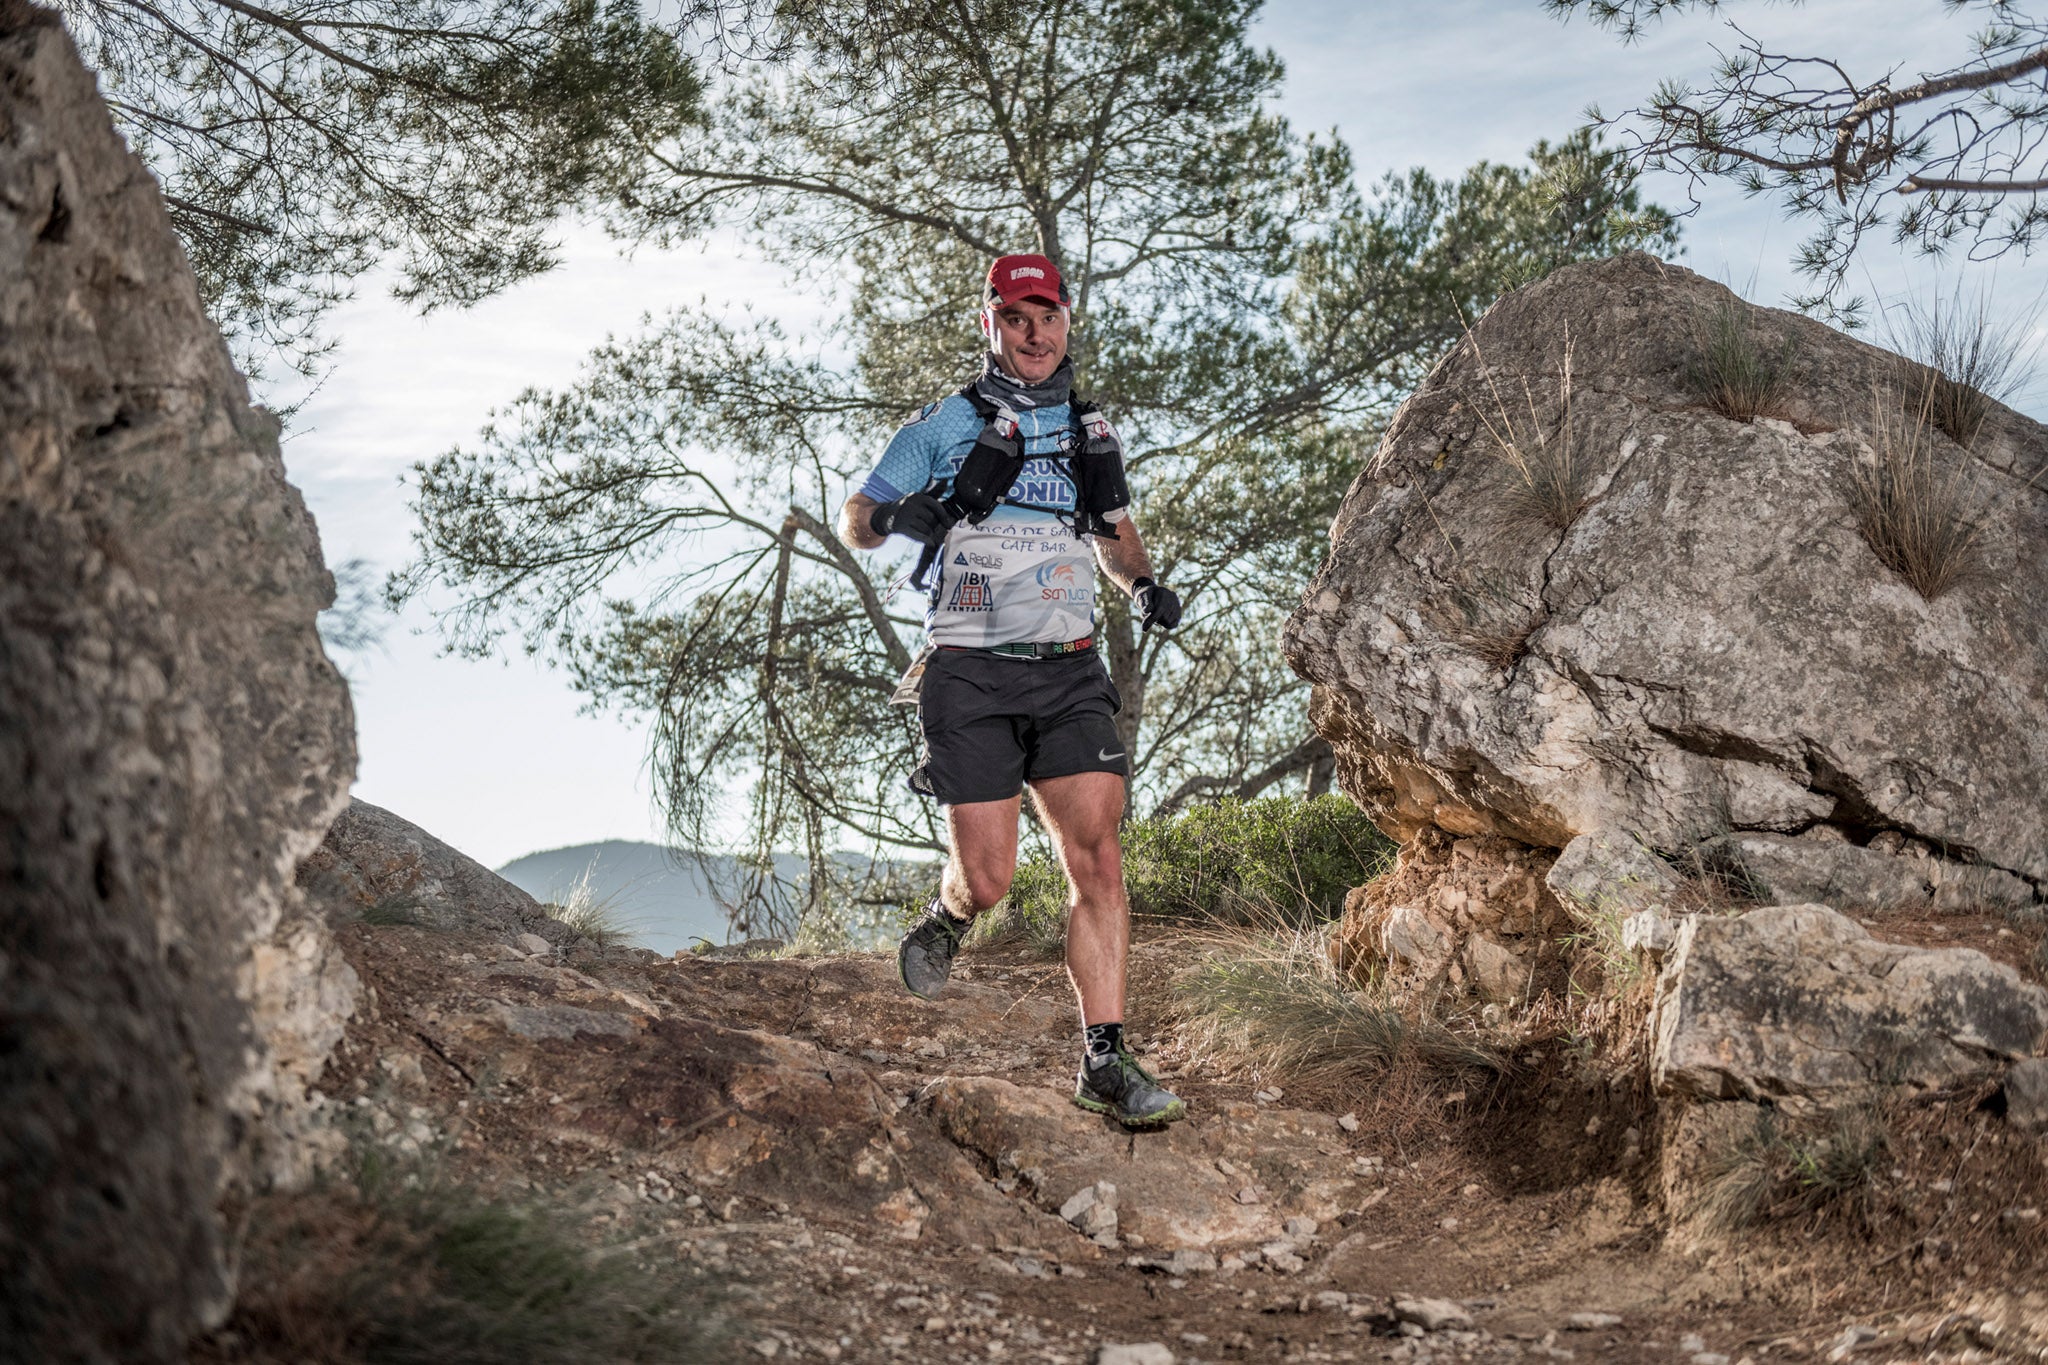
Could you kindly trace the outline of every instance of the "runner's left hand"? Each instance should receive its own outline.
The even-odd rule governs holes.
[[[1132,600],[1141,615],[1141,632],[1147,632],[1156,625],[1163,630],[1171,630],[1179,625],[1182,613],[1182,607],[1179,597],[1172,589],[1149,578],[1141,578],[1133,585]]]

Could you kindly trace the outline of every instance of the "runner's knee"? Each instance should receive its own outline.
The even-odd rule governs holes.
[[[1063,860],[1073,892],[1077,898],[1092,898],[1121,883],[1121,851],[1117,837],[1112,833],[1105,838],[1083,842],[1069,842],[1063,849]]]
[[[1002,899],[1009,889],[1014,876],[1014,862],[991,861],[978,863],[956,862],[955,867],[956,880],[966,891],[976,913],[989,909]]]

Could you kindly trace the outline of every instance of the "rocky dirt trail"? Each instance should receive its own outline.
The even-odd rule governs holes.
[[[1826,1356],[1832,1345],[1900,1346],[1913,1325],[1897,1311],[1858,1318],[1807,1276],[1762,1281],[1738,1258],[1675,1251],[1645,1209],[1629,1095],[1558,1082],[1564,1049],[1537,1061],[1526,1087],[1469,1095],[1449,1081],[1352,1103],[1270,1089],[1191,1066],[1159,1009],[1189,946],[1169,938],[1138,945],[1134,1029],[1151,1062],[1191,1102],[1192,1118],[1160,1134],[1131,1134],[1070,1107],[1073,1013],[1058,965],[1016,954],[976,953],[940,1002],[908,997],[884,956],[665,959],[634,950],[568,952],[537,937],[356,924],[337,934],[365,991],[321,1086],[362,1140],[490,1191],[567,1203],[598,1240],[626,1244],[687,1296],[716,1283],[739,1334],[730,1359],[1061,1362],[1586,1359],[1717,1364]]]

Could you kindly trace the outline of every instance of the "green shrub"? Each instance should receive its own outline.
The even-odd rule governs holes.
[[[1339,795],[1312,798],[1227,799],[1173,816],[1132,821],[1123,830],[1125,880],[1134,916],[1160,920],[1218,924],[1302,926],[1326,921],[1340,914],[1347,891],[1379,873],[1396,848],[1354,805]],[[1050,847],[1041,847],[1022,857],[1009,896],[977,926],[976,943],[1029,943],[1051,951],[1060,943],[1068,894],[1067,882]]]

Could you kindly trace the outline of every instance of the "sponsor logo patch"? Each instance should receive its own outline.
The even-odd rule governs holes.
[[[930,419],[938,410],[941,405],[940,400],[928,404],[903,423],[901,429],[906,429],[920,424]]]
[[[1093,585],[1071,560],[1062,560],[1040,566],[1034,576],[1041,590],[1041,600],[1048,602],[1088,602],[1093,600]]]
[[[954,585],[947,609],[951,611],[968,612],[992,612],[994,608],[993,593],[989,575],[985,573],[968,572],[961,575]]]
[[[1034,266],[1021,266],[1013,268],[1010,272],[1010,279],[1014,281],[1026,277],[1038,279],[1045,279],[1045,272]]]

